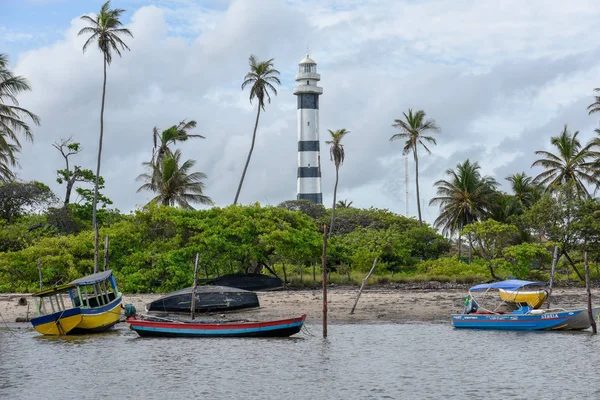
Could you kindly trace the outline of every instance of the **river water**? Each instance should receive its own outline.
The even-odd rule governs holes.
[[[329,339],[322,339],[319,325],[307,324],[308,330],[290,338],[276,339],[212,339],[140,338],[124,324],[105,334],[59,338],[42,337],[31,328],[0,329],[0,399],[363,399],[511,399],[600,398],[600,384],[597,379],[600,337],[584,333],[471,331],[454,329],[449,321],[442,323],[395,324],[349,324],[329,326]]]

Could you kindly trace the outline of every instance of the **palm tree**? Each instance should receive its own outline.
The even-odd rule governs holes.
[[[103,67],[104,74],[100,118],[100,132],[95,186],[94,191],[92,218],[92,222],[95,233],[94,264],[94,272],[98,271],[98,252],[99,242],[97,222],[96,217],[97,211],[98,189],[98,179],[100,172],[104,122],[103,124],[106,89],[106,75],[107,67],[111,64],[113,51],[119,56],[121,56],[121,50],[129,50],[127,44],[121,39],[120,35],[126,35],[133,37],[132,33],[126,28],[121,28],[122,24],[120,17],[125,10],[121,9],[110,9],[110,0],[103,4],[99,13],[94,18],[85,15],[80,18],[90,24],[79,31],[78,36],[90,34],[83,47],[84,54],[89,45],[95,42],[103,55]]]
[[[40,120],[38,116],[23,108],[19,107],[19,103],[16,97],[19,93],[31,90],[31,89],[26,79],[20,76],[15,76],[12,72],[8,70],[8,58],[6,54],[0,53],[0,182],[13,180],[13,175],[8,166],[14,166],[18,163],[15,154],[21,150],[21,146],[18,135],[23,134],[26,140],[34,141],[30,126],[27,124],[26,119],[29,119],[39,126]]]
[[[351,208],[351,206],[353,203],[353,201],[343,200],[337,201],[336,208]]]
[[[589,115],[594,114],[592,113],[600,112],[600,96],[593,96],[595,97],[595,101],[586,108],[589,110]],[[594,92],[600,92],[600,88],[596,88],[595,87]]]
[[[168,153],[172,153],[168,145],[174,144],[177,142],[186,141],[191,138],[199,138],[204,139],[204,136],[197,134],[189,134],[188,131],[195,128],[197,124],[194,120],[187,121],[183,120],[178,125],[174,125],[167,129],[159,133],[158,128],[154,126],[153,133],[154,146],[153,151],[152,162],[159,163],[162,158]]]
[[[400,139],[406,140],[403,150],[403,156],[412,152],[414,157],[416,173],[415,174],[417,203],[419,223],[422,227],[422,221],[419,188],[418,148],[419,143],[430,155],[432,153],[423,141],[436,145],[436,141],[433,137],[424,135],[429,132],[438,132],[441,130],[433,119],[425,119],[427,114],[421,109],[414,114],[410,108],[408,114],[404,113],[404,120],[397,118],[392,126],[399,129],[400,133],[393,135],[389,141]]]
[[[537,185],[532,177],[529,176],[524,172],[512,174],[504,179],[510,182],[512,191],[515,199],[522,209],[527,208],[534,204],[536,199],[539,198],[539,185]]]
[[[351,132],[343,128],[335,131],[328,130],[331,136],[331,140],[326,142],[326,144],[330,145],[330,159],[334,162],[336,170],[336,177],[334,189],[332,212],[330,226],[329,230],[328,237],[330,237],[333,230],[334,217],[335,213],[336,203],[337,189],[339,177],[339,166],[344,163],[345,156],[345,152],[343,146],[341,142],[345,135]]]
[[[498,222],[505,223],[510,223],[512,218],[517,215],[521,215],[523,212],[523,208],[516,197],[517,196],[512,195],[502,192],[497,192],[495,198],[495,203],[490,212],[489,217],[494,220]]]
[[[437,187],[437,196],[430,200],[430,205],[436,204],[440,206],[440,213],[433,224],[442,230],[443,234],[450,234],[459,233],[459,257],[460,255],[460,231],[467,225],[480,220],[491,214],[495,206],[497,194],[495,190],[498,184],[494,179],[488,176],[481,176],[480,167],[477,162],[471,163],[468,158],[465,162],[457,164],[456,170],[448,169],[445,173],[450,176],[450,180],[439,180],[433,185]]]
[[[158,194],[149,203],[158,203],[168,206],[173,206],[176,204],[185,209],[194,209],[189,203],[212,204],[212,200],[203,194],[205,186],[202,180],[206,179],[206,175],[201,172],[188,173],[195,163],[195,160],[187,160],[180,166],[181,152],[178,148],[173,154],[168,153],[162,158],[158,164],[151,162],[142,163],[149,169],[149,173],[144,173],[139,175],[136,180],[146,182],[137,191],[147,190]]]
[[[577,138],[579,132],[570,133],[566,124],[560,135],[551,137],[551,142],[558,151],[557,155],[547,151],[536,151],[535,154],[544,157],[535,161],[532,166],[540,166],[546,169],[534,179],[539,184],[545,186],[547,192],[553,193],[562,186],[568,184],[574,186],[578,195],[590,199],[590,195],[585,184],[600,185],[600,181],[593,168],[594,164],[592,160],[596,154],[592,149],[593,145],[589,144],[583,147]]]
[[[9,166],[15,166],[17,163],[15,153],[19,151],[19,149],[15,144],[9,143],[0,134],[0,184],[9,182],[13,181],[15,177]]]
[[[260,61],[252,54],[249,58],[250,71],[247,73],[241,86],[242,90],[247,86],[251,84],[249,99],[251,104],[254,98],[258,98],[258,109],[254,129],[251,146],[235,197],[233,205],[237,204],[239,196],[255,144],[256,135],[261,109],[265,111],[265,98],[270,104],[271,100],[270,92],[277,96],[277,91],[274,84],[282,84],[276,75],[280,74],[278,70],[274,69],[273,58],[265,61]]]

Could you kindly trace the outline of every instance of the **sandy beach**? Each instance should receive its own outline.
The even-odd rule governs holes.
[[[394,285],[374,287],[369,287],[363,291],[354,314],[349,314],[358,292],[358,287],[339,287],[333,286],[328,289],[328,320],[332,323],[384,323],[433,322],[449,322],[449,315],[462,310],[464,298],[467,292],[467,287],[431,283],[415,287]],[[246,319],[274,319],[307,313],[307,321],[320,321],[322,316],[321,290],[284,290],[272,292],[258,292],[261,308],[237,313],[217,314],[226,318],[241,315]],[[29,294],[13,294],[0,294],[0,325],[29,325],[24,321],[36,315],[33,300]],[[552,294],[552,306],[565,308],[586,307],[586,289],[576,288],[556,288]],[[123,304],[132,303],[140,313],[145,313],[145,304],[158,298],[163,294],[124,294]],[[598,289],[592,289],[593,303],[597,305]]]

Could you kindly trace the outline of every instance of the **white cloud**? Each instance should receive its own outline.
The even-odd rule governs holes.
[[[32,34],[14,30],[10,30],[0,25],[0,37],[2,42],[13,43],[32,40],[33,36]]]
[[[593,3],[527,2],[462,1],[450,3],[433,0],[422,2],[263,1],[260,8],[250,1],[198,3],[186,0],[155,0],[154,5],[137,9],[127,27],[135,34],[121,60],[117,56],[108,71],[105,136],[102,174],[106,179],[106,193],[123,212],[147,201],[152,195],[135,193],[140,183],[134,181],[151,152],[153,127],[165,128],[185,118],[198,120],[197,132],[206,136],[206,140],[193,140],[181,145],[184,157],[197,159],[196,167],[208,175],[206,192],[219,206],[232,203],[249,147],[256,110],[240,87],[250,52],[262,59],[274,57],[283,85],[261,118],[255,149],[241,194],[242,203],[257,202],[275,204],[296,196],[296,101],[291,92],[298,62],[304,55],[307,43],[322,75],[321,124],[324,200],[331,203],[334,172],[325,143],[327,129],[348,128],[352,133],[345,138],[346,160],[340,171],[339,199],[354,200],[354,205],[382,207],[404,214],[404,162],[401,143],[387,141],[394,131],[390,124],[410,107],[424,110],[443,128],[433,155],[421,155],[421,190],[424,218],[432,223],[438,209],[426,205],[435,192],[433,182],[444,177],[444,171],[467,158],[481,163],[484,171],[503,181],[506,174],[528,169],[534,159],[533,150],[546,146],[564,123],[582,131],[591,129],[597,121],[586,113],[600,68],[599,49],[592,34],[600,12]],[[83,23],[75,17],[59,42],[20,54],[15,72],[29,78],[34,91],[21,97],[22,105],[42,116],[42,126],[35,129],[36,144],[26,146],[21,157],[22,178],[54,182],[54,171],[62,166],[60,155],[49,146],[62,137],[72,136],[86,148],[76,161],[89,169],[95,166],[99,126],[99,114],[102,80],[102,58],[95,48],[82,55],[83,38],[76,36]],[[416,215],[414,192],[414,165],[410,160],[410,214]]]

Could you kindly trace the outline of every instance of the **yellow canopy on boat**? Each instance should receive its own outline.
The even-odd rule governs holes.
[[[525,291],[514,291],[499,289],[499,293],[502,300],[520,303],[526,303],[534,309],[540,308],[546,299],[547,295],[547,290]]]

